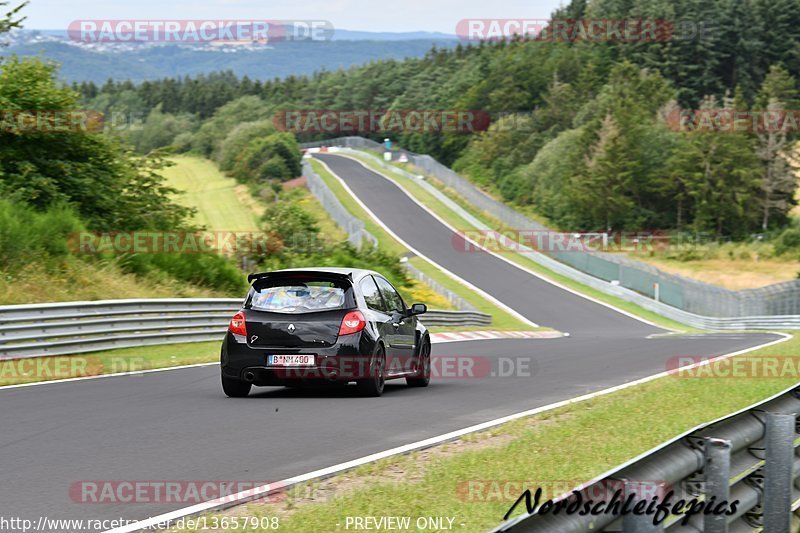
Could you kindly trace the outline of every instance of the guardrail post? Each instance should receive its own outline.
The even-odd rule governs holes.
[[[704,469],[705,477],[704,492],[706,502],[714,497],[716,502],[730,502],[730,463],[731,441],[713,438],[705,438],[705,456]],[[727,518],[725,514],[704,514],[703,533],[727,533],[728,529]]]
[[[766,417],[763,516],[764,531],[772,533],[786,533],[790,532],[791,514],[791,499],[793,483],[793,472],[794,442],[796,415],[766,412]]]
[[[634,514],[633,512],[623,515],[622,526],[623,533],[655,533],[664,531],[663,522],[655,526],[653,520],[653,515],[641,514]],[[641,496],[643,489],[650,483],[641,481],[625,480],[624,485],[624,495],[625,501],[631,495],[635,496],[632,501],[630,507],[633,509],[638,501],[647,501],[647,498]],[[652,482],[652,487],[657,488],[661,485]]]

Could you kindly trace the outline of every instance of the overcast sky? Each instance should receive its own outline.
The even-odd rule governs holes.
[[[556,7],[561,4],[561,0],[422,0],[385,1],[375,0],[109,0],[32,0],[22,13],[28,17],[24,25],[27,29],[65,29],[73,20],[98,19],[132,19],[165,20],[184,19],[203,20],[210,19],[323,20],[330,21],[335,28],[368,31],[436,31],[454,34],[458,20],[474,18],[493,19],[547,18]],[[11,6],[22,0],[12,0]]]

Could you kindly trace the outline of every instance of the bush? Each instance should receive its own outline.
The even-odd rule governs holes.
[[[315,218],[296,203],[285,201],[279,201],[267,207],[262,218],[265,225],[264,229],[268,234],[273,235],[283,242],[283,251],[308,254],[319,250],[321,246],[320,237],[320,229]]]
[[[206,120],[193,136],[191,149],[218,161],[222,143],[236,127],[242,123],[269,119],[271,114],[270,109],[263,100],[256,96],[245,96],[231,101],[219,108],[210,119]]]
[[[190,115],[174,115],[161,112],[161,106],[159,105],[151,111],[141,128],[132,129],[127,135],[127,139],[135,148],[138,153],[146,154],[156,149],[176,144],[176,140],[179,136],[188,134],[196,128],[196,120]],[[180,144],[184,149],[189,142],[185,136],[181,140]]]
[[[0,203],[0,267],[10,271],[32,262],[42,262],[48,259],[61,258],[70,254],[70,238],[84,229],[83,224],[71,209],[62,205],[52,207],[41,213],[28,206],[2,199]]]
[[[231,173],[233,177],[242,182],[265,181],[271,179],[286,181],[299,176],[301,172],[301,155],[298,145],[291,134],[277,133],[271,135],[250,140],[238,156],[233,166]]]
[[[232,294],[241,294],[246,290],[247,286],[244,275],[229,259],[211,252],[177,254],[173,253],[135,254],[123,256],[120,260],[120,264],[123,270],[140,276],[144,276],[166,280],[166,276],[188,283],[199,285]]]
[[[279,200],[268,207],[263,218],[265,231],[281,240],[282,244],[275,252],[266,254],[258,258],[261,267],[265,270],[316,266],[345,267],[376,270],[382,273],[399,289],[408,289],[411,283],[397,256],[389,254],[377,248],[373,248],[366,244],[359,250],[347,242],[331,242],[325,240],[316,218],[297,202],[302,194],[300,188],[281,193]]]
[[[791,253],[796,253],[800,252],[800,229],[796,228],[787,228],[776,238],[775,245],[775,253],[779,256]]]
[[[275,133],[275,128],[271,121],[265,120],[263,121],[242,123],[235,127],[226,137],[221,144],[217,161],[221,170],[226,171],[230,171],[233,169],[237,159],[247,146],[254,139],[264,137]]]
[[[258,180],[263,181],[267,181],[275,179],[281,181],[286,181],[291,178],[291,173],[285,161],[279,156],[275,155],[261,165],[255,173]]]

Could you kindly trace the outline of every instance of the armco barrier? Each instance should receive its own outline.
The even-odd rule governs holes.
[[[655,284],[658,284],[659,300],[673,307],[696,316],[721,317],[800,316],[800,280],[793,280],[759,288],[733,291],[662,271],[650,265],[615,254],[599,252],[560,252],[547,257],[557,259],[559,263],[607,282],[612,282],[651,299],[655,298]],[[545,227],[484,193],[467,180],[429,156],[398,150],[395,154],[405,153],[409,162],[418,173],[434,177],[478,209],[486,212],[510,228],[529,230],[548,230]],[[360,137],[343,137],[319,142],[302,144],[306,147],[336,146],[369,151],[375,153],[384,153],[382,144]],[[403,171],[391,165],[394,170]]]
[[[349,242],[360,249],[365,240],[374,246],[378,244],[376,237],[366,230],[364,222],[353,215],[341,204],[322,178],[320,178],[307,161],[303,161],[303,172],[307,179],[308,187],[337,225],[347,232]],[[462,310],[475,310],[473,306],[452,291],[446,288],[408,262],[402,262],[403,266],[411,276],[427,285],[437,293],[445,298],[456,308]]]
[[[356,248],[360,248],[365,240],[375,246],[377,245],[377,239],[369,232],[365,228],[364,222],[353,215],[342,205],[325,183],[316,173],[307,161],[303,161],[303,173],[307,180],[307,185],[312,194],[316,197],[325,210],[338,226],[345,230],[348,235],[349,242]]]
[[[676,302],[665,303],[617,283],[589,274],[544,254],[513,242],[513,247],[523,255],[548,269],[607,294],[618,297],[674,321],[694,327],[704,329],[731,330],[754,329],[800,329],[800,314],[790,315],[744,315],[745,310],[760,306],[740,307],[741,313],[728,317],[706,316],[686,311],[674,305]],[[420,186],[454,211],[476,229],[489,230],[488,226],[474,217],[436,187],[423,180],[419,180]],[[782,294],[779,298],[788,299],[795,298],[794,293],[795,282],[787,282],[750,291],[776,291]],[[419,179],[419,176],[412,174],[371,155],[367,152],[358,152],[368,157],[388,171],[414,179]],[[708,288],[705,295],[718,294],[721,301],[725,295],[729,296],[746,291],[732,291],[700,283],[700,285]],[[787,292],[778,289],[785,285],[791,286]],[[350,148],[343,146],[342,150],[346,155]],[[507,245],[512,246],[511,241],[506,241]],[[578,256],[587,254],[571,253]],[[501,245],[505,238],[500,238]],[[662,280],[662,284],[670,282]],[[363,141],[366,139],[354,138]]]
[[[615,512],[592,514],[540,512],[541,508],[529,513],[523,500],[513,514],[523,513],[498,526],[494,531],[520,531],[565,533],[595,531],[621,531],[625,533],[642,533],[662,531],[720,532],[761,531],[768,533],[789,532],[792,512],[800,507],[800,464],[797,416],[800,411],[800,387],[790,390],[712,423],[700,426],[577,488],[583,503],[594,495],[596,504],[602,497],[607,503],[618,489],[623,499],[632,498],[628,509],[635,509],[638,501],[646,501],[643,511],[656,494],[661,504],[670,490],[675,492],[669,500],[673,505],[680,500],[714,502],[714,507],[725,501],[737,501],[736,510],[728,516],[701,512],[691,517],[685,525],[681,524],[684,515],[671,514],[659,525],[654,524],[654,515]],[[579,498],[571,491],[552,500],[573,503]]]
[[[221,340],[231,317],[241,306],[241,299],[139,299],[0,306],[0,359],[18,358],[82,353],[112,349],[154,345]],[[446,311],[431,310],[420,319],[428,326],[455,326],[490,325],[491,315],[473,311]]]

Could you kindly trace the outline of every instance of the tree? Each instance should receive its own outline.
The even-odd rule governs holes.
[[[690,203],[691,225],[696,232],[714,232],[717,236],[726,235],[741,236],[757,227],[759,216],[751,207],[758,193],[761,167],[748,134],[712,129],[682,132],[678,146],[674,152],[669,165],[672,174],[685,189],[685,197]],[[720,109],[713,97],[704,99],[701,110],[711,114]],[[726,102],[725,107],[730,108],[733,102]]]
[[[74,208],[91,229],[104,230],[171,229],[182,227],[191,210],[178,206],[169,199],[178,191],[164,185],[164,178],[158,173],[165,163],[156,157],[143,159],[135,156],[114,137],[93,131],[87,119],[85,128],[81,119],[86,118],[77,107],[77,93],[56,83],[55,67],[36,58],[23,60],[13,57],[0,65],[0,106],[7,121],[0,129],[0,194],[43,211],[65,203]],[[56,111],[76,119],[59,130],[54,130],[51,119]],[[20,126],[20,116],[35,119]]]
[[[796,80],[784,69],[777,65],[773,65],[763,83],[756,100],[758,112],[762,113],[766,120],[758,122],[766,127],[756,132],[757,142],[756,152],[763,165],[763,176],[761,180],[761,230],[768,230],[771,215],[775,215],[784,223],[788,212],[795,203],[794,195],[797,184],[795,174],[796,169],[788,158],[793,143],[792,134],[785,126],[786,113],[793,113],[797,99]],[[769,125],[766,119],[775,116],[778,120]]]
[[[630,195],[634,179],[639,175],[638,161],[630,158],[628,139],[624,136],[612,115],[607,115],[602,124],[597,141],[586,158],[586,172],[575,177],[574,196],[576,202],[588,215],[588,219],[591,224],[608,230],[625,224],[635,204]]]
[[[138,153],[146,154],[156,149],[166,147],[174,143],[177,136],[185,132],[192,132],[196,127],[196,121],[194,117],[186,114],[176,115],[162,112],[160,104],[151,111],[143,125],[137,128],[132,128],[125,138],[132,143]]]
[[[285,181],[297,177],[301,172],[301,157],[299,148],[292,134],[286,133],[275,133],[265,137],[254,138],[249,141],[236,159],[231,172],[236,179],[243,182],[266,181],[272,180]]]
[[[237,126],[229,133],[221,144],[217,161],[222,171],[232,171],[237,159],[249,143],[255,138],[264,137],[275,133],[275,127],[271,121],[265,120],[254,122],[245,122]]]
[[[17,18],[19,12],[28,4],[28,0],[18,6],[12,9],[0,17],[0,35],[7,33],[13,29],[17,28],[21,28],[21,24],[27,17]],[[4,8],[10,4],[6,1],[0,1],[0,8]],[[2,46],[1,42],[0,46]]]

